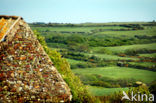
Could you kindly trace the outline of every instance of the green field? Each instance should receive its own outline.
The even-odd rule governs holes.
[[[75,32],[91,32],[91,30],[100,29],[123,29],[126,27],[121,27],[117,26],[115,27],[112,26],[108,27],[43,27],[45,28],[41,27],[38,27],[32,28],[40,31],[46,31],[46,30],[50,31],[54,31],[58,32],[62,31]]]
[[[121,36],[128,37],[132,37],[136,35],[147,35],[147,33],[149,37],[150,36],[155,35],[156,29],[156,27],[152,27],[154,28],[147,28],[144,30],[130,31],[107,31],[98,33],[95,35],[100,35],[111,36],[115,36],[116,37]]]
[[[81,81],[88,86],[89,91],[96,96],[101,96],[113,94],[121,90],[127,91],[130,83],[132,87],[136,81],[140,81],[147,84],[147,86],[150,86],[150,83],[156,80],[156,25],[148,22],[115,22],[111,23],[93,23],[71,24],[52,24],[53,26],[47,24],[39,25],[31,25],[33,30],[38,30],[45,38],[48,45],[51,49],[55,49],[61,53],[63,58],[66,58],[69,63],[72,70],[76,75],[80,77]]]
[[[156,53],[153,53],[149,54],[139,54],[139,56],[146,57],[156,57]]]
[[[102,58],[106,60],[138,60],[138,58],[132,57],[134,58],[128,57],[121,57],[117,55],[113,55],[105,54],[94,53],[90,54],[89,53],[85,53],[85,54],[90,56],[94,55],[100,58]]]
[[[71,59],[67,59],[67,61],[71,64],[76,64],[83,63],[85,62],[77,60]]]
[[[150,67],[155,66],[156,68],[156,63],[148,62],[132,62],[129,64],[142,66],[146,67]]]
[[[109,95],[114,94],[116,92],[123,91],[121,90],[126,91],[129,89],[127,88],[107,88],[92,86],[88,86],[88,88],[92,95],[98,96]]]
[[[122,46],[108,47],[95,47],[91,50],[94,50],[94,52],[100,51],[104,49],[107,51],[109,51],[113,53],[125,53],[126,50],[134,50],[145,49],[152,50],[156,50],[155,46],[156,48],[156,43],[152,43],[148,44],[138,44],[130,45]]]
[[[143,70],[136,69],[132,68],[120,67],[100,67],[98,68],[94,68],[78,69],[74,69],[73,72],[79,74],[79,75],[84,74],[98,74],[104,77],[107,77],[115,79],[124,78],[131,78],[135,79],[139,81],[140,80],[146,83],[149,83],[153,81],[153,79],[154,81],[156,77],[156,73],[151,71]]]

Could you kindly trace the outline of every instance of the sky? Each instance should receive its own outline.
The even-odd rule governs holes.
[[[78,23],[93,22],[97,23],[110,22],[123,22],[144,21],[149,21],[156,20],[156,0],[0,0],[0,15],[11,15],[22,16],[26,22],[44,22],[49,23],[47,22],[58,23]]]

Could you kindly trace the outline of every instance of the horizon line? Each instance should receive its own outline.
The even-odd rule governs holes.
[[[51,23],[64,24],[80,24],[93,23],[93,24],[97,23],[101,24],[99,23],[103,24],[101,23],[134,23],[132,22],[136,23],[140,23],[145,22],[146,23],[155,21],[156,20],[153,20],[149,21],[119,21],[105,22],[78,22],[80,23],[72,22],[47,22],[41,21],[27,22],[28,23],[45,23],[46,24]]]

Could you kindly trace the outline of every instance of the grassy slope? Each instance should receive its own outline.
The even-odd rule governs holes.
[[[120,78],[134,78],[138,80],[142,80],[149,83],[150,82],[156,78],[155,73],[155,72],[145,70],[141,70],[132,68],[128,68],[110,67],[104,67],[100,68],[88,68],[72,70],[76,73],[83,74],[99,74],[105,77]],[[151,49],[155,49],[156,43],[151,43],[153,44],[142,44],[122,46],[112,47],[96,47],[92,48],[93,52],[96,56],[104,58],[110,60],[124,59],[125,60],[134,59],[138,59],[136,58],[120,57],[116,55],[114,55],[100,54],[95,52],[98,51],[104,48],[105,49],[112,52],[113,53],[123,53],[128,49],[144,48]],[[124,38],[128,38],[128,39],[135,36],[136,35],[142,35],[151,36],[156,35],[156,27],[151,28],[147,27],[145,30],[129,31],[111,31],[99,32],[91,35],[91,36],[100,37],[109,37],[113,38],[115,37]],[[39,31],[43,31],[47,30],[52,31],[65,31],[72,32],[70,31],[81,32],[90,32],[91,30],[98,29],[121,29],[118,27],[73,27],[75,28],[67,27],[38,27],[33,29],[38,29]],[[103,88],[93,87],[89,87],[89,90],[96,95],[100,95],[112,93],[118,89],[114,88]],[[156,57],[155,53],[151,54],[140,54],[140,56],[147,57]],[[76,64],[80,63],[80,61],[72,60],[73,59],[68,59],[68,62],[72,63],[76,63]],[[126,22],[124,23],[108,23],[105,25],[120,24],[131,24]],[[54,47],[55,43],[49,43],[49,45],[47,46]],[[72,35],[70,34],[60,34],[63,35]],[[63,45],[61,44],[55,44],[58,45]],[[92,25],[96,25],[94,24],[89,24]],[[89,55],[93,55],[91,54],[86,54]],[[137,23],[133,23],[133,24],[137,24]],[[139,23],[139,24],[143,24],[141,23]],[[143,62],[142,65],[144,65]],[[54,46],[49,46],[52,45]],[[49,33],[51,33],[50,31]],[[148,63],[147,65],[149,65]]]
[[[122,91],[122,90],[126,91],[129,89],[127,88],[107,88],[92,86],[88,86],[89,90],[90,91],[92,95],[99,96],[108,95],[112,94],[116,92]]]
[[[67,59],[67,61],[71,64],[75,64],[84,63],[84,61],[82,61],[71,59]]]
[[[113,37],[125,36],[132,37],[135,35],[147,35],[148,33],[148,36],[156,35],[156,27],[152,27],[154,28],[147,28],[144,30],[130,31],[106,31],[95,34],[98,35],[103,35]]]
[[[32,27],[34,30],[34,28],[39,30],[42,31],[48,30],[51,31],[59,31],[57,32],[62,31],[76,32],[90,32],[91,30],[98,29],[121,29],[126,27],[121,27],[117,26],[115,27]]]
[[[122,46],[108,47],[93,47],[94,52],[96,52],[103,49],[110,51],[114,53],[123,53],[127,50],[131,50],[142,49],[144,48],[150,50],[155,50],[156,48],[155,49],[156,43],[151,43],[149,44],[138,44],[130,45]]]
[[[88,54],[90,53],[85,53],[85,55],[91,55],[89,56],[93,55],[98,56],[96,57],[102,58],[106,60],[138,60],[138,58],[134,58],[126,57],[121,57],[116,55],[102,54],[96,53]]]
[[[146,57],[156,57],[156,53],[153,53],[149,54],[139,54],[139,56]]]
[[[133,78],[137,80],[141,80],[146,83],[149,83],[153,81],[154,79],[155,81],[156,76],[156,72],[149,71],[145,70],[141,70],[132,68],[122,67],[117,67],[113,66],[115,67],[107,67],[91,68],[81,69],[77,69],[71,70],[75,73],[82,74],[98,74],[102,76],[111,78],[115,79],[124,78]]]
[[[131,62],[128,64],[131,64],[137,66],[141,66],[145,68],[155,67],[154,66],[156,67],[156,63],[150,62]]]

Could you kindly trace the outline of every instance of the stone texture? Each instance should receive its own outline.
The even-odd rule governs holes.
[[[28,25],[21,19],[20,19],[10,31],[5,38],[6,40],[2,42],[0,42],[0,101],[8,103],[11,102],[31,102],[29,101],[38,102],[65,102],[70,101],[71,97],[70,89],[64,81],[61,76],[53,65],[53,63],[45,52]]]

